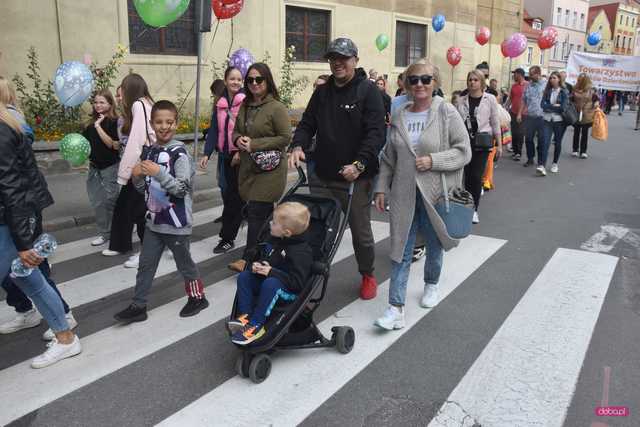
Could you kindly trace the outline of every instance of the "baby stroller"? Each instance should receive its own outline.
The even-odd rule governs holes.
[[[344,215],[339,201],[330,197],[296,193],[299,189],[309,187],[304,171],[298,167],[299,178],[295,184],[281,199],[279,203],[296,201],[307,206],[311,215],[310,225],[307,231],[308,240],[313,250],[314,260],[310,277],[304,291],[297,295],[293,301],[278,300],[265,324],[266,333],[261,337],[245,346],[236,345],[242,351],[235,363],[236,372],[242,377],[249,378],[255,383],[261,383],[269,376],[272,365],[270,355],[276,351],[316,348],[335,347],[340,353],[347,354],[352,350],[355,342],[355,332],[350,326],[337,326],[332,328],[332,335],[330,339],[326,338],[318,328],[313,319],[313,314],[319,306],[325,295],[330,274],[330,267],[347,225],[353,192],[353,183],[348,189],[348,205]],[[268,221],[259,234],[258,242],[265,242],[269,234]],[[239,315],[235,298],[230,319],[234,319]],[[247,269],[258,258],[247,260]],[[256,253],[256,257],[264,243],[259,243]]]

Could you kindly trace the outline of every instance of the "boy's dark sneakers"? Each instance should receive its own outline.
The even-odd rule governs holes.
[[[263,336],[266,331],[262,324],[255,325],[248,323],[240,330],[234,333],[231,339],[233,343],[240,345],[246,345],[258,339]]]
[[[222,223],[223,219],[223,217],[221,216],[218,217],[212,222],[217,223]]]
[[[190,317],[196,315],[201,311],[209,307],[209,303],[205,297],[197,298],[189,297],[186,305],[182,309],[179,314],[180,317]]]
[[[234,319],[227,322],[227,326],[230,332],[233,334],[243,329],[245,325],[249,322],[248,314],[243,314]]]
[[[228,241],[220,240],[217,246],[213,249],[213,253],[216,254],[220,254],[225,253],[229,251],[234,248],[234,243]]]
[[[147,306],[139,306],[133,303],[126,308],[126,309],[119,312],[114,315],[114,318],[120,322],[126,323],[139,322],[147,320]]]

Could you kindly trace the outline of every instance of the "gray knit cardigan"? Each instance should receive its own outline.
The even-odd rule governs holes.
[[[411,142],[405,126],[405,112],[412,106],[412,102],[407,103],[397,110],[391,121],[390,139],[381,154],[379,178],[375,189],[375,193],[385,193],[390,206],[391,259],[396,262],[401,262],[403,253],[415,212],[416,188],[419,188],[429,218],[444,249],[449,250],[458,245],[459,241],[450,237],[442,220],[433,206],[443,194],[441,175],[444,171],[447,188],[462,186],[463,167],[471,160],[472,153],[468,134],[462,118],[455,107],[440,97],[434,97],[427,123],[418,143],[415,147]],[[416,157],[430,155],[432,159],[432,168],[424,172],[417,171],[415,164]]]

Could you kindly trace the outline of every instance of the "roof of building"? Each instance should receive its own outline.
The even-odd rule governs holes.
[[[537,40],[542,33],[542,30],[534,29],[532,25],[534,20],[540,20],[544,25],[544,19],[540,17],[531,17],[525,8],[523,15],[523,18],[521,22],[521,32],[529,39]]]
[[[614,32],[614,27],[616,20],[617,11],[620,3],[611,3],[603,5],[593,6],[589,7],[588,24],[587,29],[591,26],[593,21],[602,10],[607,17],[609,24],[610,31],[613,36]]]

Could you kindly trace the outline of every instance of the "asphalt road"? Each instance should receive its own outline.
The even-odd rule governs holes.
[[[345,244],[342,258],[333,265],[327,296],[317,313],[317,322],[351,324],[356,330],[356,348],[346,357],[329,350],[308,350],[274,355],[272,376],[258,386],[236,376],[233,366],[237,353],[224,332],[225,303],[233,292],[233,276],[224,266],[240,254],[240,247],[230,254],[211,258],[210,252],[219,228],[210,222],[215,213],[195,228],[193,242],[212,307],[190,320],[178,320],[177,312],[185,301],[180,276],[169,269],[154,281],[148,322],[124,328],[115,327],[111,316],[129,302],[133,276],[119,267],[123,259],[106,257],[70,246],[94,234],[90,226],[58,232],[56,237],[69,245],[68,258],[54,264],[54,275],[74,309],[85,350],[82,355],[41,371],[31,370],[26,362],[44,349],[39,337],[45,326],[0,337],[0,423],[21,426],[91,425],[95,426],[152,425],[282,425],[331,426],[522,425],[595,426],[597,421],[612,427],[640,425],[640,179],[635,164],[640,155],[640,132],[633,131],[634,113],[609,116],[609,141],[590,141],[588,160],[570,157],[571,129],[565,135],[559,173],[537,178],[534,170],[504,157],[495,170],[496,189],[483,195],[475,236],[445,258],[444,280],[451,291],[432,311],[420,309],[415,298],[407,299],[407,314],[412,316],[412,327],[382,335],[371,326],[386,304],[385,287],[374,302],[357,301],[358,275],[350,245]],[[376,275],[381,284],[390,277],[388,230],[384,224],[377,227]],[[628,417],[597,417],[597,406],[625,406],[631,411]],[[443,421],[446,409],[454,406],[466,416]],[[615,266],[607,275],[599,263]],[[385,222],[387,216],[375,213],[376,221]],[[558,301],[561,312],[548,311]],[[12,313],[0,310],[2,320]],[[481,391],[465,395],[464,390]]]

